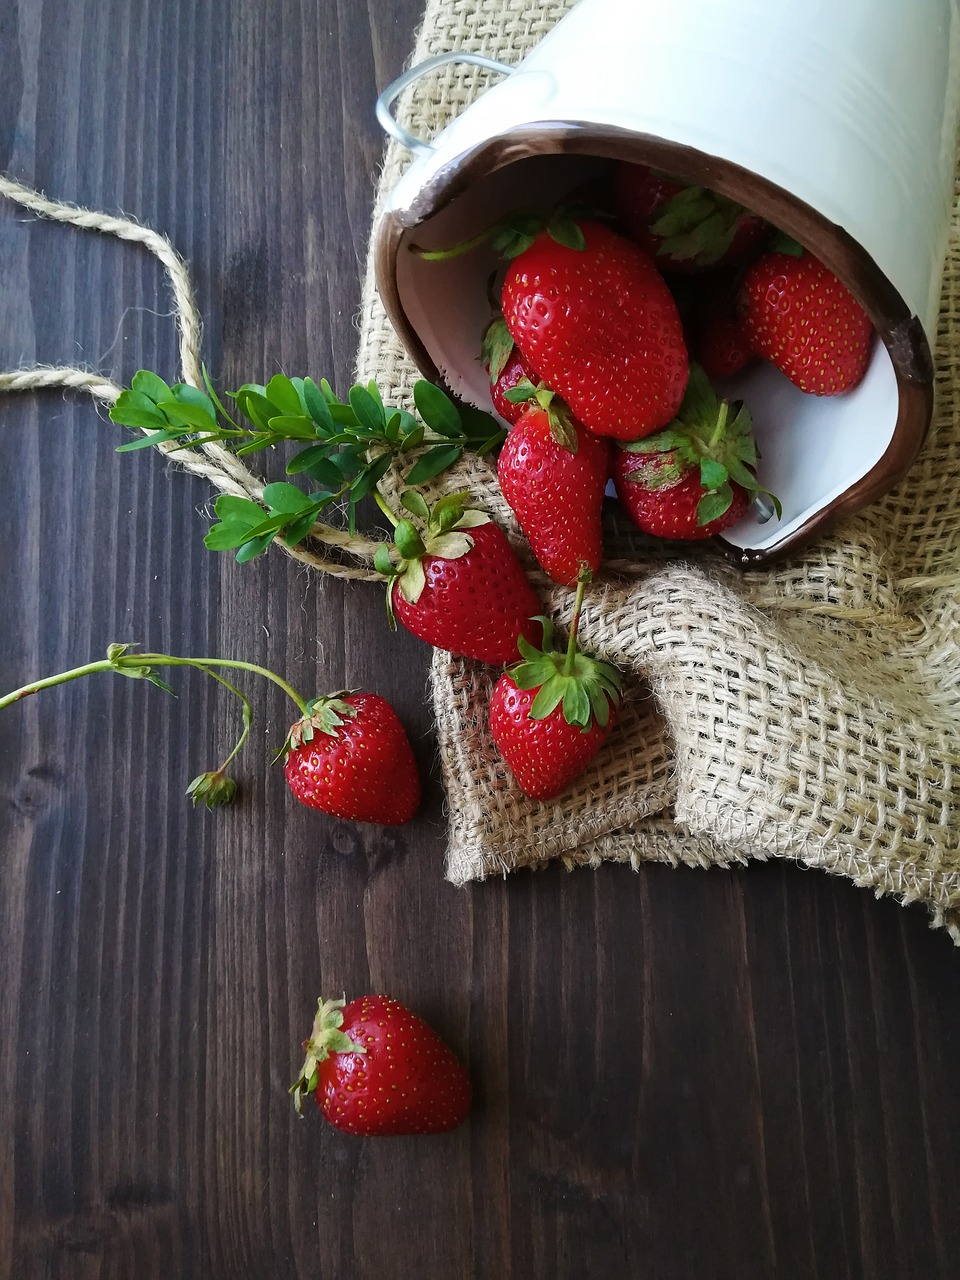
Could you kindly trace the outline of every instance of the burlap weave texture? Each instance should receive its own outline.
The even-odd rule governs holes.
[[[957,639],[960,622],[960,406],[956,389],[960,349],[960,218],[957,214],[947,262],[937,354],[937,410],[934,428],[918,463],[898,489],[786,563],[744,574],[698,548],[680,562],[659,547],[611,526],[607,544],[612,563],[591,590],[580,627],[585,646],[621,666],[628,676],[623,721],[578,788],[551,805],[526,801],[505,771],[487,730],[486,707],[495,672],[439,652],[433,657],[432,684],[450,825],[446,875],[457,884],[560,857],[570,866],[651,859],[708,866],[778,856],[817,866],[908,902],[921,901],[960,944],[960,649]],[[516,62],[572,5],[574,0],[430,0],[412,61],[457,47]],[[357,373],[403,401],[417,375],[385,317],[368,266]],[[400,103],[400,118],[419,133],[434,133],[490,82],[486,72],[454,65],[419,83]],[[490,462],[469,460],[443,479],[445,489],[468,487],[523,549],[516,525],[500,496]],[[541,597],[562,624],[570,619],[571,592],[541,584]],[[409,157],[394,144],[387,151],[380,194],[392,186]]]

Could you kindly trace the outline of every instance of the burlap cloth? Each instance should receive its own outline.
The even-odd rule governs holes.
[[[551,805],[527,801],[505,771],[487,729],[486,707],[496,672],[436,651],[432,666],[432,688],[449,819],[446,877],[458,884],[559,858],[569,866],[652,860],[711,867],[777,856],[828,870],[906,902],[921,901],[960,944],[960,729],[960,498],[960,424],[955,386],[960,349],[960,216],[956,217],[947,265],[937,352],[938,405],[934,429],[918,463],[895,493],[841,524],[832,536],[775,568],[742,573],[701,548],[679,561],[664,549],[612,525],[606,545],[614,563],[592,588],[580,627],[585,646],[620,665],[629,678],[622,722],[577,789]],[[574,0],[430,0],[412,61],[456,47],[515,62],[571,8]],[[403,400],[417,375],[386,318],[368,266],[363,299],[358,373]],[[399,117],[421,133],[434,133],[490,82],[485,72],[459,65],[420,82],[400,104]],[[522,546],[489,462],[470,460],[444,478],[444,488],[468,487]],[[410,156],[391,144],[382,170],[381,195],[393,185]],[[543,600],[562,623],[570,618],[571,592],[541,585]]]

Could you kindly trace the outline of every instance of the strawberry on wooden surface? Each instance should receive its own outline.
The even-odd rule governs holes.
[[[342,1000],[319,1001],[312,1033],[304,1045],[307,1055],[299,1078],[292,1087],[297,1113],[302,1113],[303,1096],[312,1093],[325,1118],[334,1127],[357,1136],[392,1136],[442,1133],[454,1129],[466,1119],[472,1100],[471,1082],[459,1060],[427,1024],[397,1001],[383,995],[370,995],[346,1003]]]
[[[614,188],[617,217],[627,234],[656,259],[662,269],[690,272],[738,264],[758,248],[770,229],[763,219],[750,213],[737,203],[706,188],[686,183],[645,165],[622,162],[615,171]]]
[[[650,256],[624,237],[597,222],[582,219],[573,225],[580,238],[562,242],[546,229],[509,263],[502,290],[503,316],[515,343],[546,384],[565,400],[575,417],[591,432],[620,439],[634,440],[665,426],[675,415],[682,400],[688,374],[688,360],[678,309],[667,286]]]
[[[284,772],[291,791],[302,804],[342,819],[385,825],[399,825],[411,820],[419,807],[421,790],[419,774],[409,738],[393,708],[384,698],[370,693],[348,692],[315,699],[307,707],[307,714],[292,727],[288,736]]]
[[[768,253],[756,261],[745,275],[738,297],[742,325],[754,351],[784,373],[803,392],[824,396],[836,395],[855,388],[862,379],[869,363],[873,333],[872,322],[851,293],[821,261],[789,241],[789,251]]]
[[[676,421],[660,433],[617,450],[613,472],[616,491],[632,521],[647,534],[670,539],[699,540],[718,534],[741,518],[756,494],[768,492],[756,480],[757,452],[749,410],[744,406],[720,400],[700,366],[692,364],[689,387]],[[769,495],[779,518],[780,503]]]
[[[580,577],[567,648],[555,649],[552,644],[553,624],[544,617],[544,641],[539,649],[522,640],[518,646],[524,660],[504,673],[493,690],[489,711],[489,724],[495,743],[522,791],[530,798],[545,801],[559,796],[583,773],[603,745],[615,723],[620,700],[621,678],[616,667],[580,652],[576,642],[583,597],[590,574],[585,570]]]
[[[525,397],[523,416],[510,432],[498,458],[498,479],[503,493],[530,544],[537,561],[554,581],[573,587],[584,564],[595,574],[602,562],[602,504],[610,467],[610,442],[588,432],[568,415],[564,406],[547,389],[520,382],[511,394]]]
[[[430,511],[421,494],[407,489],[400,499],[405,509],[421,521],[423,533],[408,519],[397,519],[381,498],[377,500],[395,527],[395,541],[400,561],[394,565],[385,547],[379,549],[376,565],[388,580],[388,606],[392,616],[412,633],[437,648],[501,667],[514,657],[519,636],[533,641],[540,636],[540,624],[534,620],[542,607],[503,530],[482,512],[465,507],[465,493],[446,495]]]

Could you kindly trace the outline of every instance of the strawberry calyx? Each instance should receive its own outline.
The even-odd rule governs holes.
[[[516,385],[505,392],[505,398],[513,403],[528,403],[537,405],[546,412],[551,434],[556,443],[572,454],[576,455],[579,445],[579,440],[575,426],[567,405],[543,382],[535,386],[529,379],[521,378]]]
[[[511,357],[515,344],[502,315],[498,315],[488,326],[483,336],[481,347],[481,360],[488,370],[491,385],[495,385]]]
[[[233,778],[226,774],[222,766],[218,769],[202,773],[193,779],[186,789],[186,794],[190,798],[195,809],[202,800],[208,810],[231,803],[237,792],[237,783]]]
[[[657,256],[682,261],[696,260],[703,267],[720,261],[730,248],[746,210],[734,201],[704,187],[692,185],[685,187],[662,205],[655,219],[649,223],[649,229],[658,239]]]
[[[750,411],[743,403],[721,400],[700,365],[692,363],[686,392],[676,419],[661,431],[620,447],[630,453],[649,456],[649,460],[630,474],[626,479],[651,491],[675,486],[691,470],[698,468],[700,483],[704,491],[697,508],[697,520],[700,527],[709,524],[726,513],[733,500],[732,482],[742,487],[753,499],[762,493],[773,504],[778,520],[782,514],[781,504],[775,496],[758,483],[755,472],[758,456]]]
[[[299,1077],[288,1091],[294,1095],[294,1104],[298,1115],[302,1116],[302,1101],[304,1096],[315,1092],[318,1084],[318,1067],[333,1053],[366,1053],[365,1048],[342,1031],[344,999],[324,1001],[321,997],[318,1001],[318,1009],[310,1036],[303,1044],[306,1055]]]
[[[545,616],[537,617],[543,628],[543,643],[538,649],[523,637],[518,638],[518,647],[524,661],[508,669],[506,673],[519,690],[538,690],[529,710],[529,718],[536,720],[547,719],[559,705],[567,723],[588,733],[595,722],[603,729],[608,725],[612,706],[619,705],[622,686],[621,674],[616,667],[584,653],[577,647],[577,636],[585,589],[593,575],[585,566],[579,575],[573,616],[566,649],[553,646],[553,620]]]
[[[411,246],[412,252],[425,261],[445,261],[465,254],[486,243],[507,260],[518,256],[529,248],[540,233],[545,232],[557,243],[576,250],[584,250],[587,244],[577,219],[598,216],[595,212],[580,204],[567,204],[559,206],[549,214],[526,210],[514,211],[493,223],[475,236],[451,246],[438,249],[426,249],[418,245]]]
[[[394,584],[399,582],[399,588],[408,603],[415,605],[427,584],[422,560],[426,556],[452,560],[460,558],[472,550],[474,543],[466,531],[489,523],[489,517],[483,512],[466,506],[467,491],[445,495],[430,508],[421,494],[412,488],[401,493],[400,502],[404,509],[420,521],[421,529],[410,519],[396,517],[379,494],[375,496],[378,504],[394,525],[394,546],[399,558],[395,564],[386,545],[380,544],[375,559],[375,567],[388,580],[387,605],[391,626],[395,625],[392,606]]]
[[[290,752],[312,741],[317,732],[336,738],[339,730],[347,720],[357,717],[358,709],[344,700],[353,690],[344,690],[333,694],[315,697],[306,703],[303,716],[290,729],[280,750],[274,759],[274,763],[287,757]]]

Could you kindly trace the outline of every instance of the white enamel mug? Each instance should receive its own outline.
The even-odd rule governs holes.
[[[478,358],[480,336],[490,316],[487,284],[498,263],[487,249],[443,262],[425,262],[410,251],[412,243],[432,247],[459,242],[514,208],[553,204],[621,159],[648,164],[731,197],[798,239],[838,275],[865,307],[880,335],[867,376],[854,391],[827,399],[803,394],[769,365],[754,366],[725,392],[747,401],[755,420],[765,483],[784,503],[782,521],[755,507],[721,539],[729,553],[744,564],[763,562],[820,534],[836,517],[873,501],[901,477],[913,461],[932,418],[932,351],[953,195],[960,91],[960,0],[582,0],[515,69],[471,54],[442,55],[404,75],[381,95],[377,113],[387,129],[418,154],[390,195],[376,234],[377,281],[389,316],[419,367],[468,402],[490,410],[489,386]],[[399,127],[388,109],[405,85],[443,61],[476,61],[505,75],[429,143]]]

